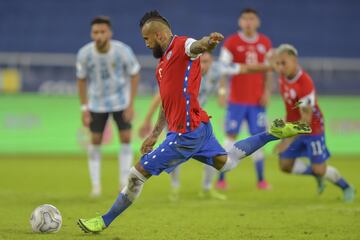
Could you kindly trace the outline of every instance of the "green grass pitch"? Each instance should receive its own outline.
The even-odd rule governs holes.
[[[181,167],[181,197],[179,202],[171,203],[167,197],[170,189],[169,178],[167,174],[152,178],[146,184],[143,192],[138,201],[101,234],[91,235],[83,233],[76,225],[77,218],[95,216],[97,212],[102,213],[111,206],[118,192],[117,177],[117,162],[114,155],[107,155],[103,162],[102,177],[104,195],[97,200],[89,198],[89,184],[86,159],[85,155],[72,156],[55,155],[53,156],[29,157],[13,156],[0,158],[0,239],[94,239],[121,240],[154,239],[158,240],[183,239],[209,240],[214,239],[266,239],[277,240],[302,239],[306,240],[333,239],[360,240],[360,205],[358,200],[352,204],[345,204],[341,202],[342,192],[330,184],[322,196],[317,196],[315,181],[311,177],[291,176],[282,173],[278,170],[276,156],[270,156],[267,160],[266,174],[273,187],[272,191],[264,192],[256,190],[254,170],[250,159],[245,159],[236,170],[228,174],[230,189],[226,192],[228,201],[201,200],[197,197],[201,184],[203,166],[192,159]],[[36,234],[31,232],[29,221],[30,214],[35,207],[48,202],[59,208],[63,217],[63,225],[61,231],[55,234]],[[358,188],[360,184],[360,162],[358,157],[336,155],[329,162],[335,166]]]

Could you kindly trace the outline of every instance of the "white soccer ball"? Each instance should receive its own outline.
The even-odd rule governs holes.
[[[49,204],[45,204],[36,208],[32,213],[30,220],[30,222],[33,232],[48,233],[53,232],[57,232],[60,230],[62,223],[62,217],[59,211],[55,206]]]

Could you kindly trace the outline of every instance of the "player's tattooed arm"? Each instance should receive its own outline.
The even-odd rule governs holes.
[[[151,152],[153,148],[156,143],[158,138],[160,135],[166,124],[166,120],[165,115],[163,109],[161,109],[159,113],[159,116],[155,126],[150,136],[145,139],[141,147],[141,153],[144,154]]]
[[[195,54],[200,54],[206,51],[210,51],[216,47],[224,38],[224,36],[220,33],[216,32],[212,32],[209,36],[206,36],[201,39],[196,41],[191,45],[190,50],[191,53],[197,55]]]
[[[159,112],[159,116],[156,123],[151,135],[154,137],[158,138],[161,133],[163,130],[166,124],[166,121],[165,114],[162,108],[161,108]]]

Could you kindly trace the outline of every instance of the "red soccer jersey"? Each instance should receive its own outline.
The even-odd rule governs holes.
[[[270,39],[263,34],[259,34],[253,39],[246,39],[241,32],[239,32],[229,36],[226,40],[223,47],[231,53],[232,57],[232,62],[243,64],[253,64],[264,63],[266,53],[271,49],[272,45]],[[258,105],[261,97],[264,91],[264,82],[265,78],[264,73],[256,73],[252,74],[240,74],[232,76],[230,86],[229,102],[239,104]]]
[[[185,43],[188,37],[182,36],[174,36],[171,42],[158,64],[156,70],[156,75],[159,87],[159,91],[161,96],[163,110],[168,124],[168,130],[174,132],[183,133],[191,131],[198,127],[201,122],[208,122],[209,118],[207,114],[200,106],[198,100],[199,91],[201,80],[200,59],[191,60],[185,51]]]
[[[300,103],[300,107],[308,105],[312,106],[313,111],[311,125],[313,135],[323,134],[324,130],[324,125],[323,116],[318,104],[316,96],[315,88],[313,82],[311,78],[307,73],[300,69],[298,73],[294,78],[290,80],[282,76],[280,77],[279,82],[280,92],[284,101],[286,109],[286,121],[292,122],[297,121],[301,119],[300,111],[296,104]]]

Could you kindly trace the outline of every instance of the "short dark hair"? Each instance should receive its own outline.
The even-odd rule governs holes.
[[[240,17],[241,16],[244,14],[248,13],[252,13],[259,17],[259,14],[255,9],[251,8],[247,8],[243,9],[240,13]]]
[[[168,26],[170,29],[170,24],[166,18],[160,15],[160,13],[156,10],[151,10],[153,11],[146,12],[141,19],[139,25],[141,29],[145,24],[146,23],[150,21],[158,21],[162,22]]]
[[[91,22],[91,26],[93,26],[95,24],[105,24],[109,26],[110,28],[112,27],[110,19],[108,16],[96,16]]]

